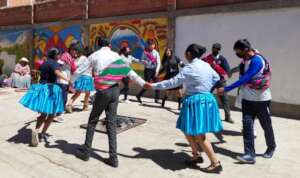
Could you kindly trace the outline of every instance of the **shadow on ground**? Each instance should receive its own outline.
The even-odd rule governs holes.
[[[7,141],[11,143],[22,144],[28,144],[29,146],[31,135],[31,129],[27,128],[31,125],[29,124],[36,122],[36,120],[32,120],[34,121],[27,122],[23,127],[18,130],[16,135],[8,139]]]
[[[169,170],[176,171],[188,168],[196,169],[200,169],[199,168],[198,166],[190,167],[184,164],[184,161],[190,159],[190,157],[187,153],[181,152],[175,152],[175,150],[167,149],[148,149],[137,147],[133,148],[133,150],[138,153],[137,154],[133,156],[132,156],[121,154],[118,155],[128,158],[137,159],[147,159],[151,160],[162,168],[166,170]]]

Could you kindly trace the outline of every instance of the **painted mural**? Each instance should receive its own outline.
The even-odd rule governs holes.
[[[26,57],[30,60],[32,50],[31,39],[31,31],[24,30],[22,31],[0,31],[0,75],[5,74],[9,75],[14,69],[15,65],[21,57]]]
[[[165,18],[156,18],[154,19],[135,20],[121,21],[106,23],[94,24],[90,26],[90,45],[95,51],[96,47],[97,49],[95,41],[100,37],[105,37],[111,40],[112,48],[114,51],[118,51],[121,47],[125,46],[129,46],[132,51],[132,55],[137,58],[140,59],[145,48],[147,39],[154,39],[157,45],[157,49],[162,57],[167,45],[167,34],[168,36],[167,19]],[[133,64],[133,67],[140,75],[143,71],[143,66],[140,64]]]
[[[83,30],[82,30],[80,25],[66,26],[60,25],[56,25],[58,26],[53,26],[35,29],[34,32],[34,61],[38,60],[43,59],[46,57],[47,52],[50,48],[55,47],[61,50],[62,51],[66,51],[68,47],[73,40],[76,40],[81,42],[83,41],[82,36]]]

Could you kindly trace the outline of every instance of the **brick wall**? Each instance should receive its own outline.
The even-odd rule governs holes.
[[[3,7],[5,7],[7,4],[7,0],[0,0],[0,8]]]
[[[268,1],[266,0],[177,0],[177,5],[176,3],[177,9],[183,9],[196,8],[208,6],[223,5],[228,4],[243,3],[247,2],[262,1]]]
[[[168,9],[168,1],[171,1],[169,0],[118,0],[90,0],[89,3],[89,17],[93,18],[98,17],[104,17],[115,16],[126,15],[135,14],[146,13],[163,11],[167,11]]]
[[[11,7],[24,6],[31,5],[31,0],[8,0],[8,6]]]
[[[57,1],[52,1],[44,3],[39,3],[34,5],[34,19],[35,23],[39,23],[57,21],[78,20],[83,19],[85,18],[86,6],[86,0],[55,0]]]
[[[31,18],[32,6],[24,6],[20,7],[17,7],[4,9],[0,10],[0,26],[18,25],[29,24],[31,24]],[[6,18],[8,17],[14,17],[12,18]]]
[[[118,16],[126,15],[141,14],[155,12],[167,12],[168,10],[185,9],[190,9],[208,6],[239,3],[261,1],[271,1],[269,0],[89,0],[89,18],[96,18]],[[35,0],[34,11],[34,23],[42,23],[58,21],[78,20],[85,19],[86,15],[86,0]],[[14,10],[5,10],[7,9],[0,10],[0,14],[4,14],[0,16],[0,24],[5,25],[12,25],[27,24],[30,22],[29,18],[30,14],[31,13],[22,8],[16,11],[16,13],[13,13]],[[15,2],[15,5],[27,4],[30,0],[9,0]],[[4,0],[0,0],[0,6],[5,3]],[[9,17],[16,17],[15,14],[19,14],[16,16],[19,18],[6,18]],[[13,14],[9,16],[4,15],[9,13]]]

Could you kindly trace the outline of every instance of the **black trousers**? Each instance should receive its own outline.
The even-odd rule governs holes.
[[[255,157],[256,153],[255,154],[254,137],[254,133],[253,129],[254,119],[257,117],[264,131],[265,139],[268,148],[271,149],[275,149],[276,147],[275,139],[272,124],[270,112],[270,109],[271,101],[262,101],[260,102],[243,100],[242,102],[243,124],[243,130],[244,148],[245,154],[249,154],[254,157]]]
[[[130,78],[128,77],[126,77],[122,79],[123,85],[124,83],[124,87],[121,91],[121,93],[124,94],[124,100],[127,100],[127,98],[129,90],[129,86]]]
[[[222,95],[217,95],[217,96],[219,99],[223,107],[225,115],[225,120],[230,119],[231,117],[231,112],[230,107],[229,98],[226,92]],[[226,81],[221,81],[218,83],[218,88],[221,87],[225,87],[226,85]],[[213,92],[217,87],[215,85],[211,90],[212,94]]]
[[[92,146],[93,137],[94,137],[95,128],[99,120],[99,118],[103,111],[105,111],[106,115],[106,125],[108,137],[109,145],[109,153],[110,157],[115,158],[117,158],[117,134],[116,136],[117,120],[116,115],[117,113],[118,101],[120,93],[119,87],[116,85],[109,89],[102,91],[97,91],[94,103],[93,102],[93,107],[89,117],[88,125],[86,133],[85,145],[88,150],[90,150]]]
[[[144,73],[144,77],[145,81],[150,82],[156,82],[158,81],[156,75],[155,77],[156,73],[156,69],[155,68],[151,69],[145,68]],[[143,88],[139,93],[137,96],[142,97],[147,90]],[[158,100],[159,98],[159,90],[155,90],[155,100]]]
[[[65,106],[67,102],[68,98],[69,85],[63,84],[59,84],[60,87],[62,91],[62,93],[64,105]]]

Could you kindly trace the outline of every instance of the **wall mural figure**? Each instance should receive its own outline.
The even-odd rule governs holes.
[[[59,25],[57,26],[52,26],[43,28],[39,28],[34,30],[34,60],[37,61],[42,59],[45,58],[47,52],[49,48],[55,47],[63,51],[67,50],[68,47],[70,43],[74,40],[76,40],[82,42],[82,36],[83,30],[82,30],[80,25],[67,26]]]
[[[112,49],[117,52],[121,47],[128,46],[132,49],[132,55],[137,58],[140,59],[142,55],[145,48],[147,39],[153,39],[156,43],[157,48],[162,58],[163,53],[167,46],[167,35],[168,30],[167,25],[167,18],[157,18],[153,19],[133,20],[105,23],[95,24],[90,25],[90,47],[91,45],[95,51],[96,45],[95,41],[100,37],[105,37],[111,40]],[[143,74],[143,65],[139,64],[133,64],[133,68],[141,75]]]
[[[32,50],[31,47],[31,31],[27,30],[26,30],[18,31],[4,31],[0,32],[0,75],[3,74],[10,75],[11,73],[14,69],[16,63],[23,57],[30,59]]]

